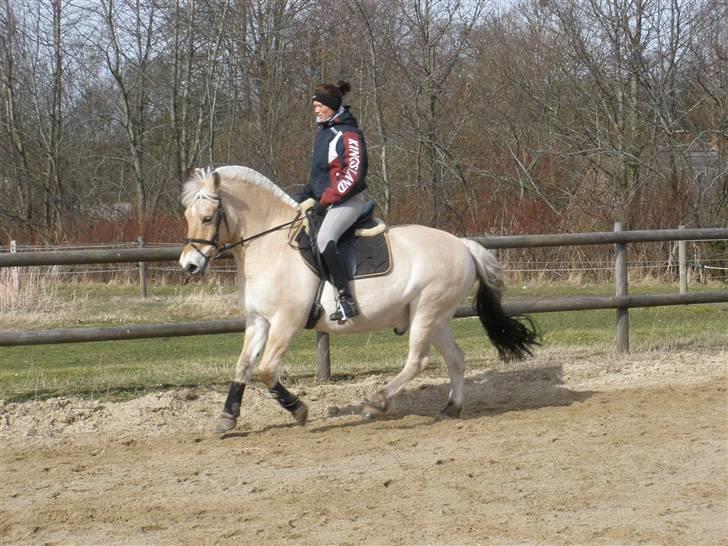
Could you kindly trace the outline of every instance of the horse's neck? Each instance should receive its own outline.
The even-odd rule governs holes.
[[[287,204],[264,188],[253,185],[249,185],[244,192],[244,200],[232,194],[232,200],[238,216],[239,235],[244,238],[248,238],[278,226],[294,219],[297,212],[295,208]]]
[[[296,218],[296,210],[284,204],[283,208],[277,208],[267,213],[256,214],[255,222],[247,222],[241,237],[248,239],[276,227],[281,227],[246,242],[244,246],[236,248],[235,257],[242,289],[242,297],[246,299],[250,297],[273,301],[283,288],[293,286],[302,287],[302,281],[296,280],[307,274],[300,269],[307,269],[302,259],[296,257],[297,251],[290,243],[291,238],[297,227],[284,225]],[[257,304],[243,301],[246,310],[249,304],[257,308]],[[251,293],[244,288],[249,282],[253,288]]]

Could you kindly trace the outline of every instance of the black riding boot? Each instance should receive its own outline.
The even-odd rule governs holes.
[[[338,305],[336,311],[330,315],[330,319],[340,322],[344,322],[357,315],[358,311],[355,303],[349,289],[349,281],[343,257],[339,252],[336,243],[332,241],[327,246],[322,255],[330,276],[332,282],[337,289],[338,293]]]

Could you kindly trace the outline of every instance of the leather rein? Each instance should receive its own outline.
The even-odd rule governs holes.
[[[204,198],[212,199],[217,201],[217,208],[215,214],[215,232],[212,239],[199,239],[183,238],[184,243],[189,245],[205,258],[206,265],[212,259],[217,259],[225,252],[239,246],[243,246],[254,240],[292,225],[301,220],[300,210],[293,220],[273,227],[248,237],[242,237],[234,243],[229,243],[219,246],[220,231],[220,227],[223,221],[228,234],[230,232],[226,216],[222,204],[221,196],[217,195],[206,195]],[[198,248],[197,244],[212,246],[217,253],[214,257],[208,256]]]

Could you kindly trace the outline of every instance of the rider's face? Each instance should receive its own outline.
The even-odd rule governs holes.
[[[322,103],[317,101],[313,101],[313,107],[317,122],[325,121],[331,118],[336,112],[330,108]]]

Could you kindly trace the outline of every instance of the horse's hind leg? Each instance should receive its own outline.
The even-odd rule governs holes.
[[[388,412],[390,400],[427,366],[429,362],[429,353],[434,327],[432,319],[428,317],[416,316],[411,324],[409,340],[409,352],[405,365],[398,375],[374,395],[371,400],[365,403],[362,414],[365,419],[370,419]]]
[[[451,384],[451,388],[447,405],[442,409],[441,414],[450,417],[460,417],[463,408],[464,390],[464,353],[455,341],[451,326],[447,323],[435,332],[433,339],[433,344],[442,356],[447,366]]]

